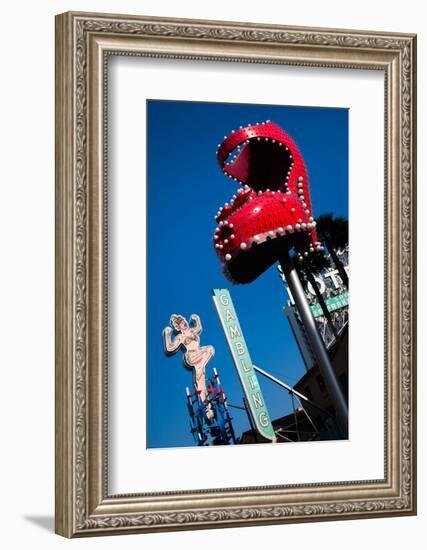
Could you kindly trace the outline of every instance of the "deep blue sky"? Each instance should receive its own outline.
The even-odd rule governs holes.
[[[214,365],[218,369],[224,390],[231,404],[242,405],[242,390],[211,297],[211,289],[225,287],[230,290],[253,362],[292,386],[304,373],[304,366],[283,310],[287,297],[284,286],[274,266],[252,283],[245,285],[232,285],[223,275],[211,242],[216,225],[214,214],[238,190],[238,184],[223,175],[216,160],[216,146],[233,129],[269,119],[281,126],[296,142],[306,162],[315,217],[327,211],[348,218],[348,110],[342,109],[149,100],[147,104],[148,184],[148,308],[147,355],[148,383],[147,387],[148,447],[171,447],[193,445],[186,405],[185,387],[192,384],[191,373],[182,366],[182,353],[167,358],[163,353],[162,330],[168,323],[171,313],[183,314],[187,319],[193,312],[200,315],[203,327],[201,345],[214,345],[216,353],[208,368],[208,375]],[[291,411],[291,404],[288,394],[270,382],[258,376],[272,420]],[[250,428],[245,412],[232,409],[236,435]]]

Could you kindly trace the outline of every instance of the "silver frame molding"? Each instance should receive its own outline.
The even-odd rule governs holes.
[[[416,212],[415,180],[416,172],[416,36],[409,34],[305,28],[226,22],[186,20],[71,12],[56,16],[56,511],[56,532],[67,537],[255,525],[295,522],[408,515],[416,514]],[[385,437],[385,479],[354,482],[291,485],[124,495],[109,495],[107,490],[106,311],[106,142],[107,60],[109,55],[129,55],[252,63],[295,64],[300,66],[362,68],[385,71],[385,218],[386,250],[385,273],[386,288]]]

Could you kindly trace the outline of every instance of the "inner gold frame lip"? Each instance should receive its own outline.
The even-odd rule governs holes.
[[[401,280],[403,211],[402,206],[402,77],[406,76],[402,60],[404,47],[411,48],[411,61],[415,62],[415,36],[409,35],[218,22],[90,14],[68,13],[57,17],[57,409],[56,416],[57,434],[57,531],[69,537],[119,531],[178,529],[260,523],[413,513],[415,509],[415,420],[413,407],[407,419],[412,437],[410,495],[406,508],[400,502],[394,509],[391,501],[402,499],[402,418],[401,339],[402,335]],[[107,338],[106,248],[107,62],[109,55],[124,55],[254,63],[289,64],[304,66],[382,70],[385,76],[385,175],[386,197],[385,220],[386,247],[385,254],[386,310],[385,367],[385,479],[356,482],[327,483],[255,488],[223,489],[108,496],[107,461]],[[143,519],[132,523],[132,518],[142,514],[166,514],[179,511],[219,510],[224,508],[260,511],[259,517],[236,515],[230,520],[194,519],[143,523]],[[415,162],[414,138],[415,71],[413,63],[409,72],[411,88],[409,139],[411,151],[409,183],[412,201],[414,196]],[[323,506],[317,517],[306,513],[262,517],[262,507],[293,506]],[[372,505],[372,510],[337,512],[327,504],[351,501],[383,501],[384,508]],[[411,377],[410,398],[414,407],[415,346],[414,319],[410,319],[409,345]],[[415,236],[412,229],[409,253],[412,278],[415,270],[413,251]],[[410,230],[414,224],[414,201],[408,211]],[[301,38],[299,44],[282,41],[285,35]],[[350,37],[334,46],[329,43],[340,36]],[[304,36],[314,38],[314,44],[305,43]],[[414,293],[414,281],[409,279],[410,290]],[[411,302],[413,315],[416,302]]]

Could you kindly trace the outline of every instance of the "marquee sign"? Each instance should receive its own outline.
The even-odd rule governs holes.
[[[345,307],[348,307],[349,300],[348,295],[348,291],[341,294],[324,300],[328,311],[332,312]],[[323,315],[323,312],[319,304],[315,304],[310,306],[314,317],[316,318]]]
[[[246,398],[250,412],[257,430],[263,437],[276,443],[276,437],[273,428],[258,381],[240,325],[229,291],[226,289],[213,289],[213,299],[238,373]]]

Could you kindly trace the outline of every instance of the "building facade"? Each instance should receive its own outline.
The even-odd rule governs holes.
[[[344,285],[339,274],[338,270],[329,256],[328,265],[320,274],[313,275],[333,321],[335,331],[339,336],[348,323],[348,311],[349,299],[348,290]],[[294,336],[304,362],[307,371],[315,365],[315,360],[312,354],[290,291],[285,282],[288,301],[284,308],[284,312]],[[336,338],[333,331],[323,313],[310,282],[302,280],[305,293],[320,333],[327,349],[333,345]],[[348,276],[349,276],[349,251],[347,246],[344,250],[338,250],[337,254]],[[279,267],[279,272],[284,282],[285,280]]]

